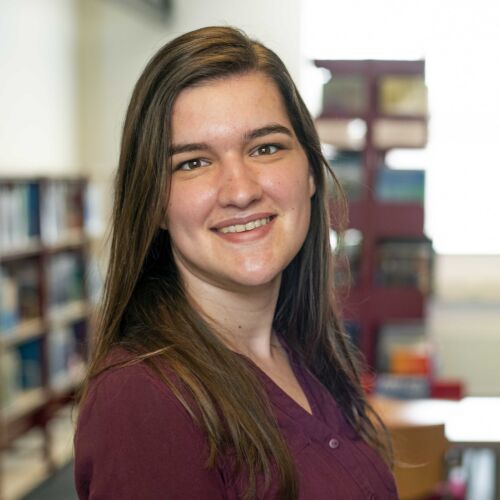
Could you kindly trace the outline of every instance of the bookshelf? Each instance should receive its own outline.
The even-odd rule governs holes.
[[[387,168],[386,153],[396,148],[422,149],[426,145],[428,116],[424,61],[382,61],[316,60],[315,65],[329,72],[331,78],[323,87],[323,111],[315,122],[327,156],[348,195],[349,203],[349,228],[343,244],[335,250],[350,262],[350,272],[340,272],[342,283],[339,290],[343,298],[343,309],[347,327],[371,368],[377,368],[378,337],[385,325],[397,322],[403,325],[423,321],[426,299],[431,290],[433,251],[431,242],[424,234],[424,208],[425,174],[422,170],[402,170]],[[342,257],[339,261],[342,270]]]
[[[0,178],[0,453],[9,448],[15,440],[34,428],[43,430],[45,463],[48,471],[55,466],[51,452],[51,438],[48,428],[53,416],[70,401],[83,376],[91,308],[87,283],[85,278],[88,264],[89,240],[85,228],[87,210],[86,201],[87,180],[80,178]],[[2,473],[0,456],[0,500],[2,497]]]

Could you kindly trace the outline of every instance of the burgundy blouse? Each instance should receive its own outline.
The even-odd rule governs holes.
[[[209,453],[205,436],[173,394],[144,363],[110,370],[97,377],[91,384],[90,391],[80,410],[79,424],[75,437],[75,473],[76,487],[80,500],[236,500],[242,497],[245,485],[231,476],[230,465],[220,460],[215,468],[207,469],[204,464]],[[364,499],[397,500],[396,486],[392,475],[377,453],[361,440],[347,423],[333,398],[317,379],[290,355],[293,370],[308,400],[313,413],[309,414],[254,365],[268,394],[284,437],[288,444],[299,475],[299,500],[359,500]],[[277,482],[273,482],[266,494],[259,494],[259,499],[271,500],[276,498]],[[119,351],[119,357],[127,357],[126,351]]]

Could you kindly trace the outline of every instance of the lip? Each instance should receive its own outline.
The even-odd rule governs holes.
[[[222,220],[210,228],[210,229],[218,232],[221,228],[234,225],[243,225],[256,220],[267,218],[271,218],[271,222],[275,218],[276,214],[271,212],[263,212],[249,215],[244,217],[238,217]]]
[[[264,218],[269,218],[270,220],[267,224],[260,226],[248,231],[225,233],[217,229],[212,229],[214,234],[223,241],[230,244],[242,244],[246,245],[250,244],[254,244],[265,239],[272,230],[277,219],[276,214],[268,213],[260,213],[245,217],[227,219],[217,224],[218,228],[226,227],[229,225],[245,224],[252,221]]]

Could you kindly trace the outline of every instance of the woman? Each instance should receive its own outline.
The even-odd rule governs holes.
[[[190,32],[170,42],[153,57],[136,85],[126,117],[116,186],[111,252],[100,325],[81,406],[76,438],[76,483],[80,499],[299,499],[303,500],[397,498],[393,478],[382,456],[390,457],[368,416],[369,409],[361,390],[355,361],[334,306],[326,181],[330,173],[311,119],[282,61],[271,51],[233,28],[213,27]]]

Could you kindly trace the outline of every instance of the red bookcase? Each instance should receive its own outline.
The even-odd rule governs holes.
[[[317,118],[317,127],[323,143],[333,145],[337,151],[358,151],[361,159],[361,186],[355,199],[349,201],[349,227],[359,230],[362,236],[362,241],[356,279],[343,300],[344,317],[348,322],[357,326],[359,346],[370,366],[374,366],[378,328],[385,323],[393,321],[415,321],[424,317],[427,291],[417,284],[387,285],[376,279],[380,245],[385,241],[427,242],[430,249],[430,242],[424,235],[424,209],[423,200],[381,200],[377,195],[377,178],[389,151],[394,148],[424,148],[427,140],[427,117],[425,87],[425,61],[377,61],[317,60],[315,65],[329,71],[331,75],[330,83],[325,84],[323,113]],[[410,87],[410,96],[400,98],[401,87]],[[354,125],[359,131],[350,140],[349,131]]]

